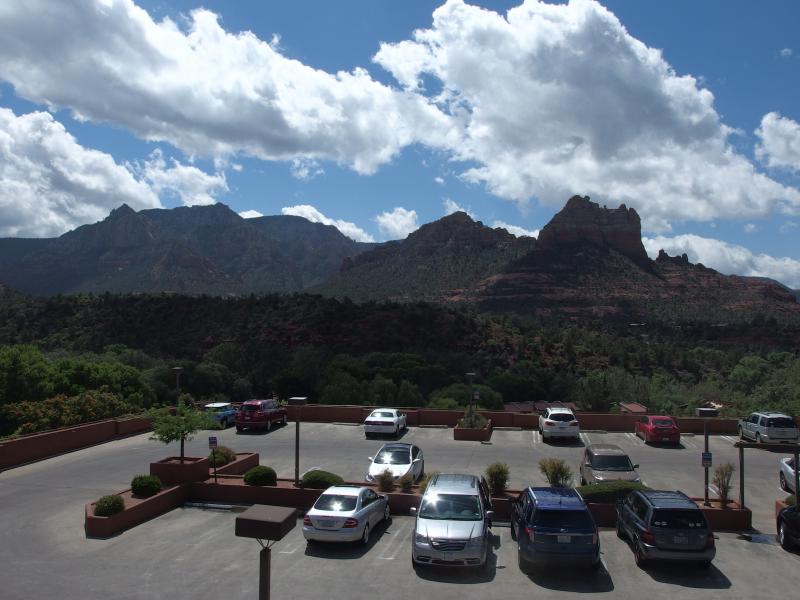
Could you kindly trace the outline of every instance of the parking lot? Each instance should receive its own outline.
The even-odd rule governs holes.
[[[147,471],[149,462],[177,453],[177,445],[166,447],[144,434],[82,450],[0,473],[0,501],[3,507],[0,573],[3,577],[3,598],[95,598],[109,594],[122,598],[256,598],[259,544],[233,536],[235,512],[182,508],[107,540],[86,539],[83,530],[83,504],[128,486],[133,475]],[[387,527],[375,532],[368,548],[305,545],[299,526],[273,548],[273,598],[388,597],[484,598],[488,595],[559,597],[569,592],[611,593],[620,598],[696,597],[705,590],[719,590],[731,598],[771,598],[795,593],[793,575],[800,566],[800,555],[783,551],[774,541],[773,501],[786,496],[777,487],[778,454],[752,450],[746,453],[746,503],[753,511],[755,534],[720,533],[714,566],[708,571],[680,568],[637,569],[629,548],[609,530],[600,533],[604,568],[595,573],[551,570],[528,576],[519,571],[508,527],[495,525],[491,567],[481,574],[460,570],[423,569],[415,573],[409,561],[413,518],[396,516]],[[702,437],[685,436],[681,448],[648,447],[631,434],[585,432],[579,444],[544,444],[534,431],[495,430],[491,443],[453,442],[451,429],[410,428],[402,438],[423,448],[426,471],[482,472],[489,463],[503,460],[511,469],[511,488],[545,484],[536,464],[544,455],[564,458],[576,470],[585,443],[614,443],[627,450],[648,485],[703,496]],[[365,439],[360,426],[302,423],[301,428],[301,472],[316,466],[338,473],[348,480],[360,480],[383,440]],[[294,475],[294,423],[267,434],[238,434],[232,429],[216,433],[221,443],[239,451],[259,451],[262,464],[273,466],[281,477]],[[710,445],[715,465],[729,460],[739,466],[733,437],[713,436]],[[206,455],[206,431],[187,444],[186,455]]]

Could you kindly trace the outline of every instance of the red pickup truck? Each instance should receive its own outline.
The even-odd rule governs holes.
[[[271,399],[267,400],[255,399],[244,401],[236,413],[235,420],[236,430],[241,431],[245,429],[262,429],[269,432],[275,424],[285,425],[287,421],[287,413],[285,407],[281,406],[277,400]]]

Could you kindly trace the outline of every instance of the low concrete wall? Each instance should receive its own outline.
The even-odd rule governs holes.
[[[189,485],[189,495],[193,501],[200,501],[239,504],[262,504],[291,507],[304,510],[310,508],[324,490],[294,488],[293,482],[285,480],[279,480],[277,486],[258,486],[246,485],[240,477],[224,476],[219,478],[217,484],[210,480],[202,482],[195,482]]]
[[[188,498],[188,486],[178,485],[163,490],[157,494],[148,498],[137,498],[132,495],[131,490],[126,490],[120,493],[125,503],[125,508],[122,512],[106,517],[94,516],[94,503],[85,504],[85,530],[87,537],[109,537],[167,512],[182,505]]]
[[[116,435],[121,437],[122,436],[137,434],[152,430],[152,422],[149,418],[143,417],[132,417],[134,418],[120,419],[116,419]]]
[[[491,440],[493,424],[492,419],[489,419],[485,427],[480,429],[470,428],[463,428],[456,426],[453,430],[453,439],[463,441],[476,441],[481,442]]]

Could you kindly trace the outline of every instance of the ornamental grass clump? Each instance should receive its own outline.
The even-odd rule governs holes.
[[[487,467],[485,472],[488,485],[493,496],[501,496],[505,493],[510,475],[509,466],[504,463],[496,462],[491,464]]]
[[[152,475],[137,475],[132,479],[131,486],[132,495],[139,497],[149,497],[154,495],[162,489],[162,483],[158,476]]]
[[[462,428],[477,429],[482,429],[487,425],[487,421],[485,417],[479,413],[474,406],[469,406],[466,410],[463,418],[459,419],[458,423],[458,427]]]
[[[555,458],[544,458],[539,461],[540,470],[547,480],[551,487],[571,487],[573,480],[573,474],[570,468],[564,460]]]
[[[389,492],[393,491],[394,487],[394,476],[388,468],[383,471],[376,478],[376,483],[377,481],[379,491],[384,492]]]
[[[246,485],[261,486],[275,486],[277,483],[277,476],[275,471],[272,467],[258,465],[248,470],[244,475],[243,479]]]
[[[110,516],[118,513],[124,510],[125,506],[123,498],[119,495],[106,495],[97,500],[94,507],[94,516]]]
[[[413,489],[413,476],[409,473],[407,473],[399,479],[399,483],[400,489],[402,493],[412,493]]]
[[[220,467],[235,461],[236,459],[236,453],[231,448],[224,446],[219,446],[209,454],[209,464],[213,467]]]
[[[730,501],[730,494],[732,487],[732,478],[735,471],[735,467],[731,462],[721,464],[714,468],[712,479],[713,484],[717,487],[720,503],[724,508]]]

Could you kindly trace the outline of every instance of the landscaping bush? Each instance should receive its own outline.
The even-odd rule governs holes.
[[[399,478],[399,483],[401,492],[406,493],[412,493],[413,489],[413,479],[412,474],[408,473]]]
[[[136,475],[131,482],[131,488],[133,495],[141,497],[149,497],[159,492],[162,488],[162,484],[158,476],[152,475]]]
[[[486,418],[479,414],[474,406],[469,406],[465,412],[464,417],[458,420],[458,427],[463,428],[481,429],[486,426],[487,422]]]
[[[220,467],[236,460],[236,453],[230,447],[220,446],[209,454],[209,464],[213,467]]]
[[[275,471],[272,467],[258,465],[248,470],[243,477],[245,484],[256,486],[275,486],[277,483],[277,476]]]
[[[728,463],[724,463],[714,468],[712,479],[713,484],[717,487],[720,501],[723,507],[727,505],[729,501],[730,493],[732,486],[732,478],[735,468],[733,464],[729,462]]]
[[[432,471],[434,472],[427,473],[424,477],[420,479],[419,484],[419,490],[424,493],[425,487],[426,489],[428,482],[436,475],[440,473],[437,471]]]
[[[94,512],[94,516],[110,516],[121,512],[125,507],[123,498],[118,495],[107,495],[102,497],[95,503]]]
[[[492,495],[497,496],[502,496],[506,490],[509,478],[509,469],[508,464],[497,462],[491,464],[487,467],[485,472],[487,481]]]
[[[573,479],[573,474],[570,468],[564,460],[555,458],[544,458],[539,461],[540,470],[547,480],[551,487],[571,487]]]
[[[785,500],[784,501],[787,505],[792,506],[796,504],[796,495],[792,494],[792,495],[787,496]]]
[[[384,492],[389,492],[393,491],[394,487],[394,476],[388,468],[382,472],[376,477],[376,483],[377,481],[379,491]]]
[[[320,489],[325,489],[331,486],[338,485],[342,485],[345,481],[338,475],[322,470],[312,470],[304,474],[301,481],[301,488]]]
[[[631,491],[638,490],[645,490],[650,488],[640,483],[622,481],[609,481],[593,485],[587,485],[581,486],[576,489],[587,503],[614,503],[625,498]]]

